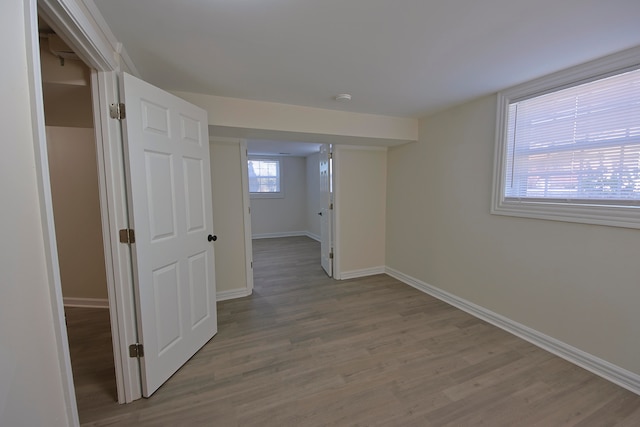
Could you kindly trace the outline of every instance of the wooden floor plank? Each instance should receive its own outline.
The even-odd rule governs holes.
[[[530,344],[385,275],[341,281],[329,279],[320,267],[319,243],[304,237],[254,240],[254,295],[218,303],[219,333],[149,399],[143,399],[128,405],[117,405],[107,310],[70,308],[66,309],[73,370],[81,422],[85,426],[356,426],[442,426],[446,425],[529,426],[573,425],[577,426],[640,425],[640,397]]]

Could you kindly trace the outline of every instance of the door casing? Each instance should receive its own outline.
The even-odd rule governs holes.
[[[331,151],[331,144],[322,144],[320,151],[319,167],[320,183],[320,200],[321,206],[319,214],[321,217],[320,221],[321,255],[321,265],[329,277],[333,277],[333,240],[332,236],[333,224],[333,202],[331,188],[332,188]]]
[[[117,72],[125,70],[133,74],[138,74],[114,36],[98,24],[95,6],[90,7],[80,1],[72,0],[28,0],[25,6],[25,14],[28,45],[29,74],[35,149],[39,167],[38,172],[43,230],[46,243],[46,255],[52,304],[53,319],[66,408],[69,419],[73,425],[78,425],[77,407],[69,354],[57,253],[48,167],[41,82],[37,20],[39,15],[43,16],[58,35],[75,49],[77,53],[92,70],[91,76],[96,144],[98,160],[98,176],[106,270],[118,398],[118,403],[128,403],[141,397],[138,361],[128,357],[128,344],[135,342],[136,331],[130,251],[127,245],[119,244],[117,230],[127,228],[128,223],[121,138],[119,123],[109,117],[108,105],[118,103],[118,89]]]

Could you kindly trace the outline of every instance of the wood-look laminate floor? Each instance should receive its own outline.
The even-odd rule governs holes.
[[[106,310],[68,309],[69,329],[81,422],[87,426],[440,426],[583,426],[640,425],[640,397],[492,326],[384,275],[344,281],[329,280],[319,266],[319,243],[303,237],[254,241],[255,295],[219,303],[219,333],[150,398],[127,405],[116,405],[114,381],[108,374],[113,371],[111,349],[107,349],[108,315]]]

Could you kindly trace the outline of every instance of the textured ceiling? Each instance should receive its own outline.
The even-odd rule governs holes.
[[[94,0],[97,6],[145,79],[164,89],[394,116],[417,117],[576,64],[640,44],[640,0],[628,0],[326,0]],[[338,103],[331,98],[344,91],[353,94],[351,103]]]

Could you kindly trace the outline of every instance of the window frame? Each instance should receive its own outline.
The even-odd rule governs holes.
[[[513,103],[626,72],[640,69],[640,47],[636,47],[530,81],[510,88],[497,94],[496,138],[495,142],[491,214],[561,221],[603,225],[640,229],[640,206],[622,205],[607,203],[583,203],[571,203],[570,201],[554,200],[545,201],[511,200],[505,199],[505,184],[507,163],[508,125],[509,105]]]
[[[273,161],[278,162],[278,168],[279,192],[251,192],[249,187],[249,196],[251,199],[266,198],[284,198],[284,194],[283,165],[283,158],[279,156],[247,155],[247,172],[249,168],[248,163],[252,161]]]

